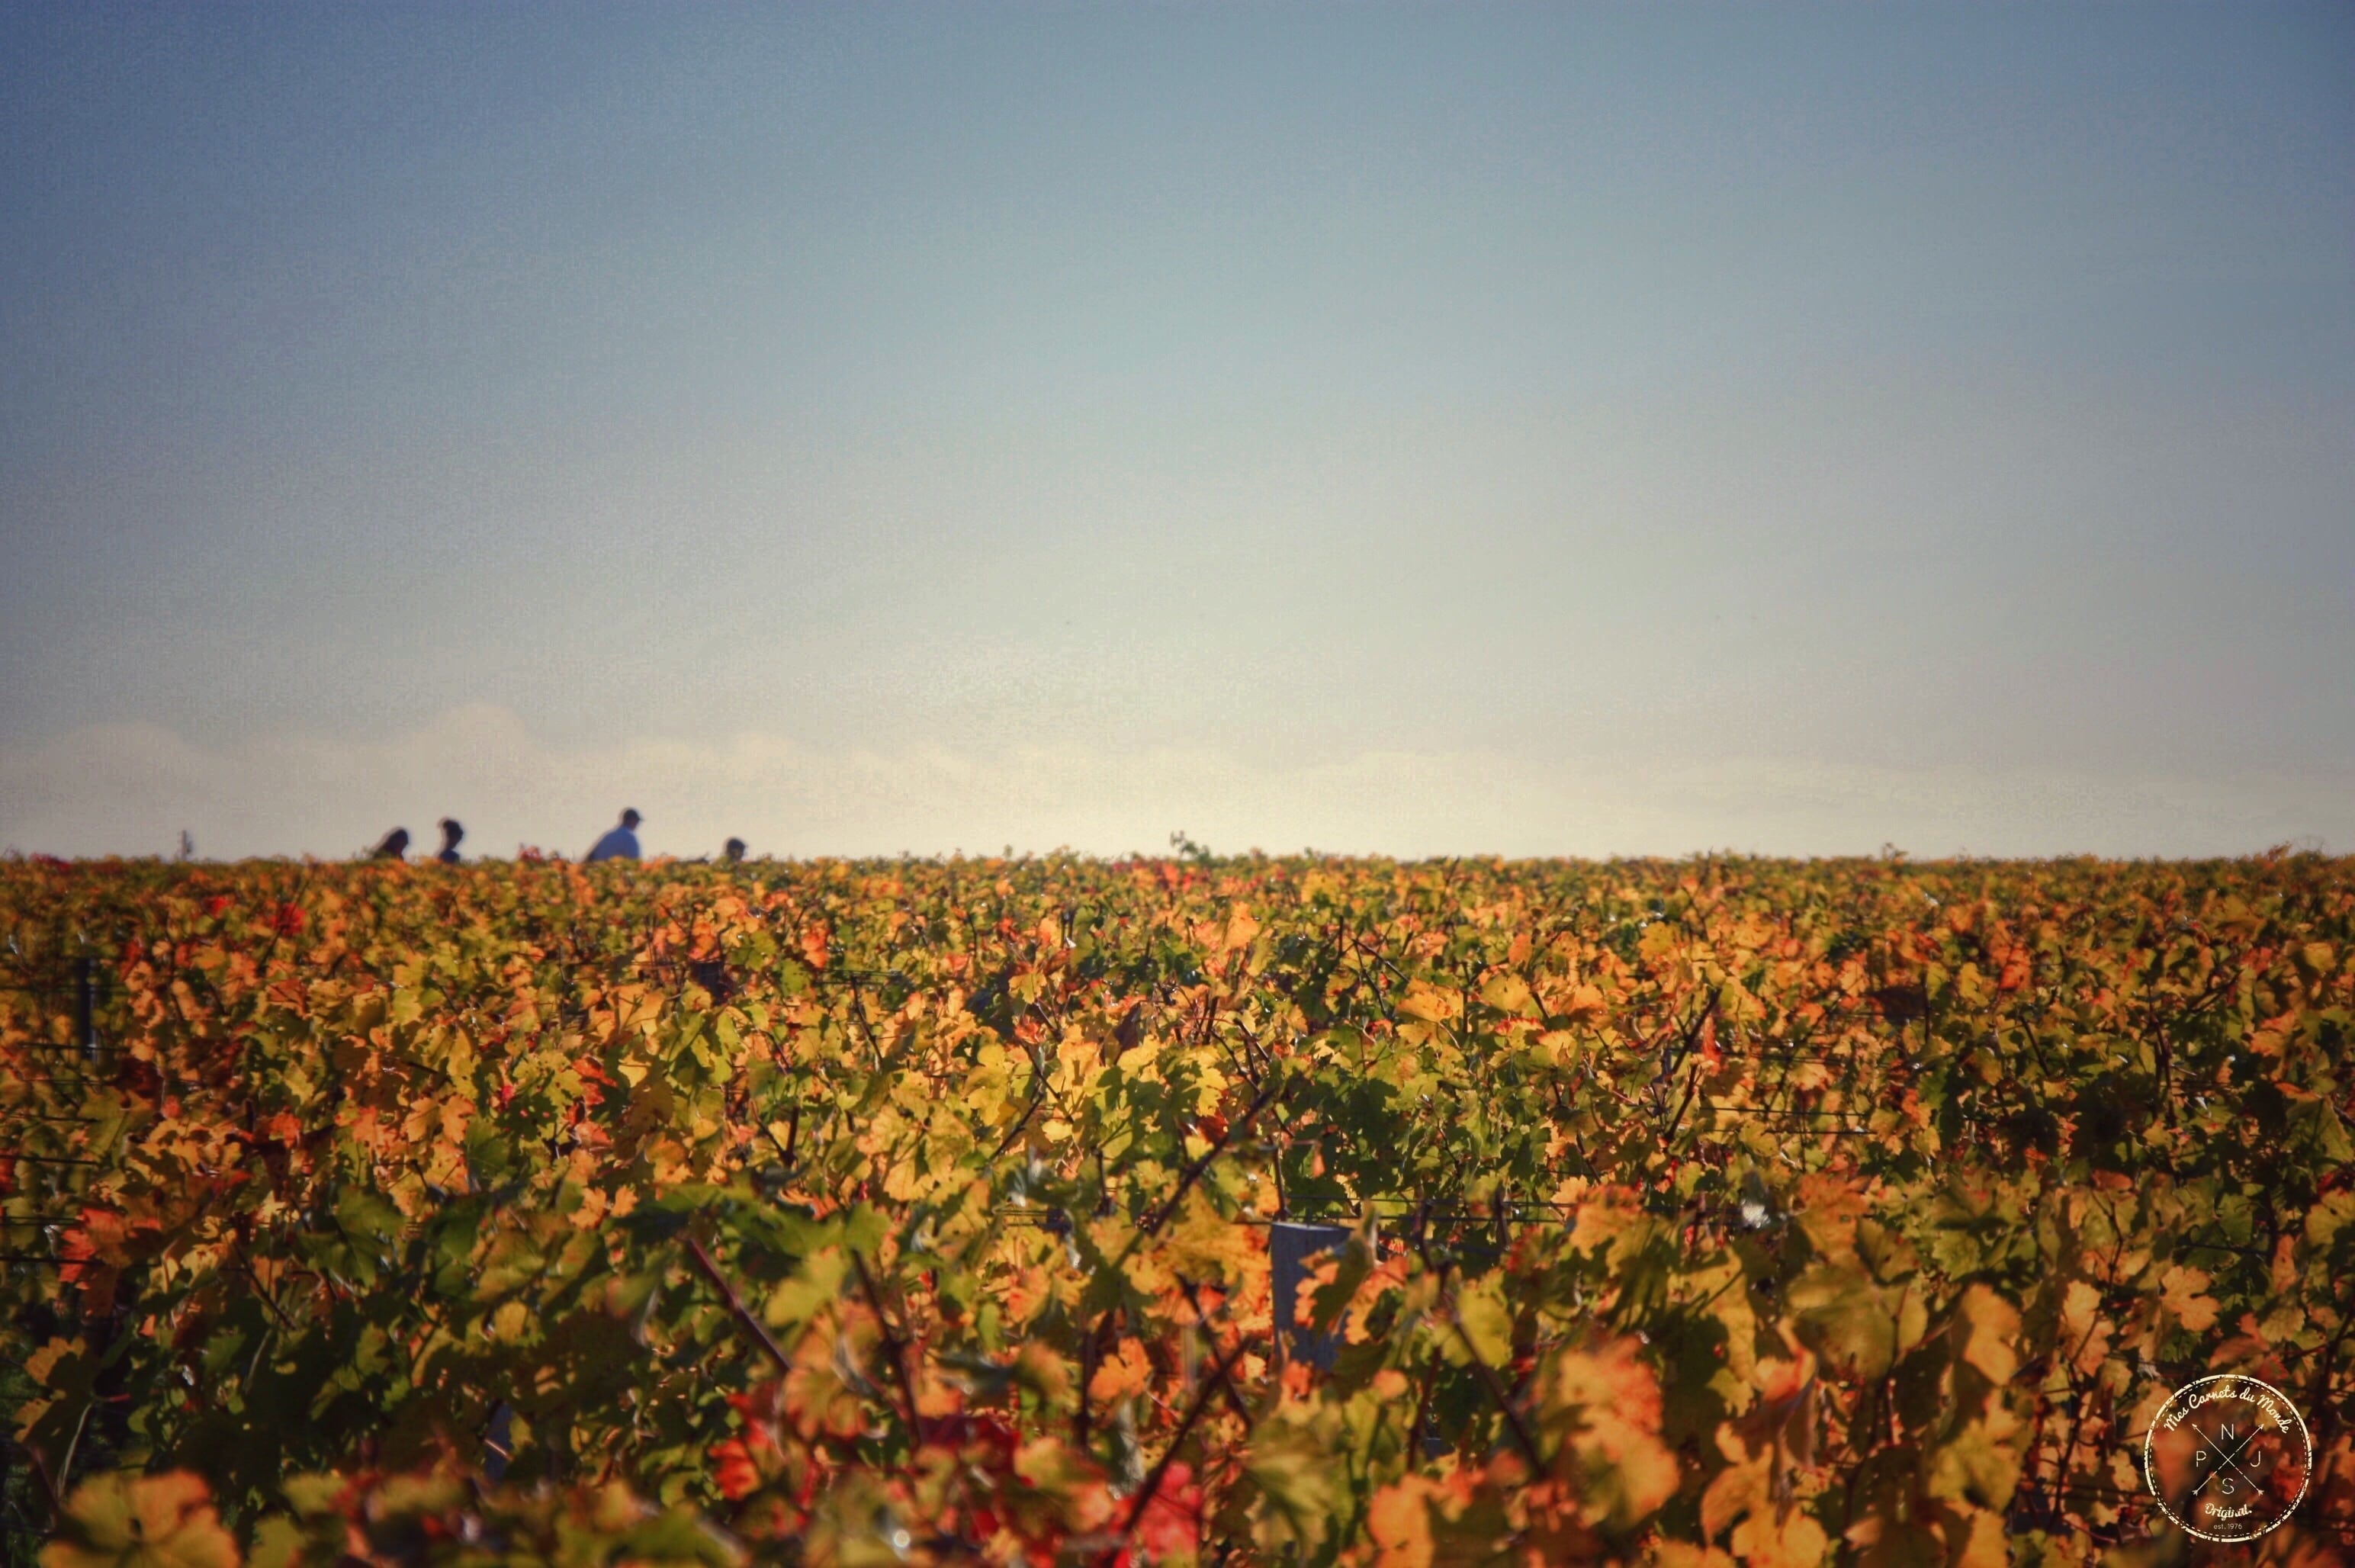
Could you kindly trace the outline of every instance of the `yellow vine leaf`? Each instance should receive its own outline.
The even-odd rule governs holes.
[[[42,1568],[238,1568],[241,1558],[234,1539],[219,1523],[206,1483],[192,1472],[176,1471],[149,1477],[120,1471],[93,1477],[74,1489],[59,1538],[43,1548],[39,1559]]]

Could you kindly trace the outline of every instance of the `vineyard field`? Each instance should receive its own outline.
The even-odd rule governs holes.
[[[1637,1563],[1686,1567],[2349,1561],[2355,1537],[2355,861],[2286,852],[2233,861],[1444,861],[1209,856],[572,865],[0,861],[0,1562],[59,1568],[500,1563]],[[2300,1411],[2313,1447],[2290,1520],[2251,1546],[2211,1547],[2167,1521],[2145,1485],[2143,1435],[2176,1388],[2222,1371],[2264,1379]]]

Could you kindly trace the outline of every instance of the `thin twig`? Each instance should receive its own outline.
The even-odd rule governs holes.
[[[906,1360],[907,1341],[896,1331],[884,1309],[878,1290],[862,1255],[853,1249],[850,1256],[864,1294],[876,1316],[885,1349],[891,1358],[895,1378],[905,1403],[907,1418],[911,1435],[920,1445],[925,1439],[925,1432]]]
[[[1246,1403],[1233,1383],[1230,1375],[1222,1370],[1214,1369],[1213,1379],[1223,1390],[1232,1410],[1247,1423],[1251,1421],[1251,1413]],[[1209,1327],[1208,1311],[1202,1306],[1196,1283],[1183,1275],[1175,1275],[1186,1294],[1189,1304],[1193,1306],[1199,1322],[1206,1329]],[[1216,1336],[1213,1330],[1212,1344],[1216,1345]]]
[[[37,1446],[28,1443],[24,1446],[29,1461],[52,1511],[53,1523],[61,1526],[66,1516],[64,1502],[45,1457]]]
[[[1007,1151],[1025,1130],[1046,1099],[1048,1074],[1034,1049],[1026,1048],[1030,1057],[1032,1068],[1032,1080],[1030,1099],[1022,1115],[990,1154],[988,1163],[993,1163]]]
[[[787,1137],[782,1141],[778,1140],[771,1125],[764,1125],[762,1130],[780,1154],[786,1174],[790,1174],[794,1166],[803,1108],[801,1101],[796,1097],[789,1122]]]
[[[1218,1362],[1214,1375],[1199,1389],[1167,1446],[1135,1494],[1127,1515],[1118,1532],[1118,1544],[1124,1545],[1148,1507],[1157,1495],[1159,1487],[1188,1435],[1204,1413],[1215,1391],[1213,1384],[1225,1376],[1243,1353],[1245,1341],[1239,1340],[1236,1346]]]
[[[1451,1310],[1447,1316],[1465,1347],[1470,1364],[1486,1390],[1503,1413],[1517,1442],[1534,1470],[1541,1473],[1545,1468],[1545,1463],[1536,1443],[1508,1395],[1479,1352],[1459,1317]]]
[[[723,1275],[699,1241],[689,1232],[683,1237],[693,1261],[720,1293],[728,1307],[758,1345],[774,1362],[781,1371],[791,1371],[791,1360],[757,1317],[749,1310],[732,1285]]]
[[[1170,1219],[1196,1182],[1235,1137],[1273,1098],[1280,1085],[1272,1078],[1250,1104],[1199,1159],[1189,1163],[1174,1191],[1148,1222],[1134,1235],[1117,1261],[1124,1264],[1141,1243],[1156,1233]]]

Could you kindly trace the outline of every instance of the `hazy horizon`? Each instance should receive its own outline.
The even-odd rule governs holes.
[[[1396,853],[2226,854],[2355,838],[2355,16],[2345,7],[1578,9],[1491,6],[481,10],[18,6],[0,16],[0,849],[65,854],[342,855],[455,815],[474,852],[581,851],[629,805],[651,854],[709,855],[731,833],[773,855],[1161,849],[1179,828],[1215,848]]]

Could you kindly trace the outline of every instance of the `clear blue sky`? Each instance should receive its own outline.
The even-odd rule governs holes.
[[[203,852],[336,852],[455,811],[486,853],[528,839],[578,851],[623,803],[646,810],[649,848],[694,855],[735,830],[776,851],[1151,846],[1181,826],[1220,847],[1593,852],[1622,849],[2209,852],[2302,837],[2355,848],[2355,8],[2323,6],[1605,7],[16,6],[0,12],[0,846],[155,853],[188,827]]]

